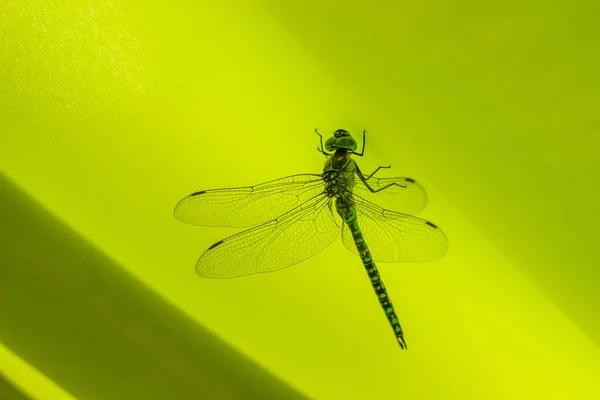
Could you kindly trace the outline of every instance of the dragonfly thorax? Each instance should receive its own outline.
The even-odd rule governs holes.
[[[354,184],[354,177],[356,165],[348,152],[336,152],[328,157],[323,170],[323,180],[326,182],[325,187],[325,191],[329,197],[339,197],[345,194],[350,193],[351,189]]]
[[[330,152],[339,150],[346,151],[356,151],[357,147],[357,143],[352,137],[349,132],[343,129],[339,129],[334,132],[334,136],[331,137],[326,140],[325,145],[326,150],[330,151]]]

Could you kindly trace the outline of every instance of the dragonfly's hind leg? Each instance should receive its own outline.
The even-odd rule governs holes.
[[[406,186],[401,185],[395,182],[389,184],[383,187],[376,190],[372,188],[368,185],[366,181],[364,181],[365,186],[373,193],[376,193],[384,190],[388,188],[393,186],[397,186],[402,188],[406,188]]]
[[[375,193],[379,192],[388,188],[392,186],[397,186],[403,188],[407,186],[403,186],[395,182],[393,182],[387,185],[376,190],[371,187],[368,183],[367,180],[371,178],[379,169],[384,168],[390,168],[391,166],[392,165],[386,166],[382,166],[378,167],[375,171],[365,178],[364,176],[357,165],[356,166],[356,172],[359,178],[368,189],[370,192]]]
[[[388,166],[380,166],[372,173],[367,177],[366,176],[365,180],[368,180],[376,174],[380,169],[385,168],[391,168],[391,165],[386,165]]]

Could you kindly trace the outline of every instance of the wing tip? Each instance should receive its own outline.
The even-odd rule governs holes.
[[[206,251],[207,251],[211,250],[220,245],[225,241],[223,240],[221,240],[217,242],[210,246]]]
[[[425,223],[435,229],[439,229],[438,226],[433,223],[429,221],[426,221]]]

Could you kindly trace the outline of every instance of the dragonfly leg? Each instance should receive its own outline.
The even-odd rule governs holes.
[[[393,186],[397,186],[402,188],[406,188],[406,186],[401,185],[395,182],[392,183],[376,190],[373,189],[369,186],[368,186],[365,181],[365,184],[369,190],[373,193],[376,193],[386,189]]]
[[[404,188],[406,187],[394,182],[393,182],[387,185],[376,190],[371,187],[368,183],[367,180],[373,176],[379,169],[384,168],[389,168],[392,166],[382,166],[378,167],[375,171],[366,178],[364,176],[357,165],[355,166],[356,170],[356,173],[361,180],[371,193],[376,193],[380,191],[384,190],[392,186],[396,186]]]
[[[322,139],[323,139],[322,135],[318,132],[316,128],[315,127],[315,131],[318,136],[319,136],[320,140],[320,148],[318,148],[316,149],[326,157],[330,155],[326,152],[324,150]]]
[[[368,180],[380,170],[380,169],[384,168],[388,169],[386,168],[391,168],[391,165],[386,165],[388,166],[380,166],[372,173],[367,177],[366,176],[365,180]]]
[[[352,154],[363,157],[362,156],[364,155],[364,152],[366,144],[366,130],[363,130],[363,144],[362,149],[360,153],[356,152],[352,152]]]

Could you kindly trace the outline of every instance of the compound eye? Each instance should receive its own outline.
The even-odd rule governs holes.
[[[337,139],[338,138],[332,137],[328,139],[327,140],[325,143],[325,148],[329,151],[333,151],[337,148],[336,143]]]
[[[337,145],[341,148],[350,150],[354,151],[357,149],[357,145],[355,140],[353,138],[349,137],[340,137],[342,138],[338,138]]]

